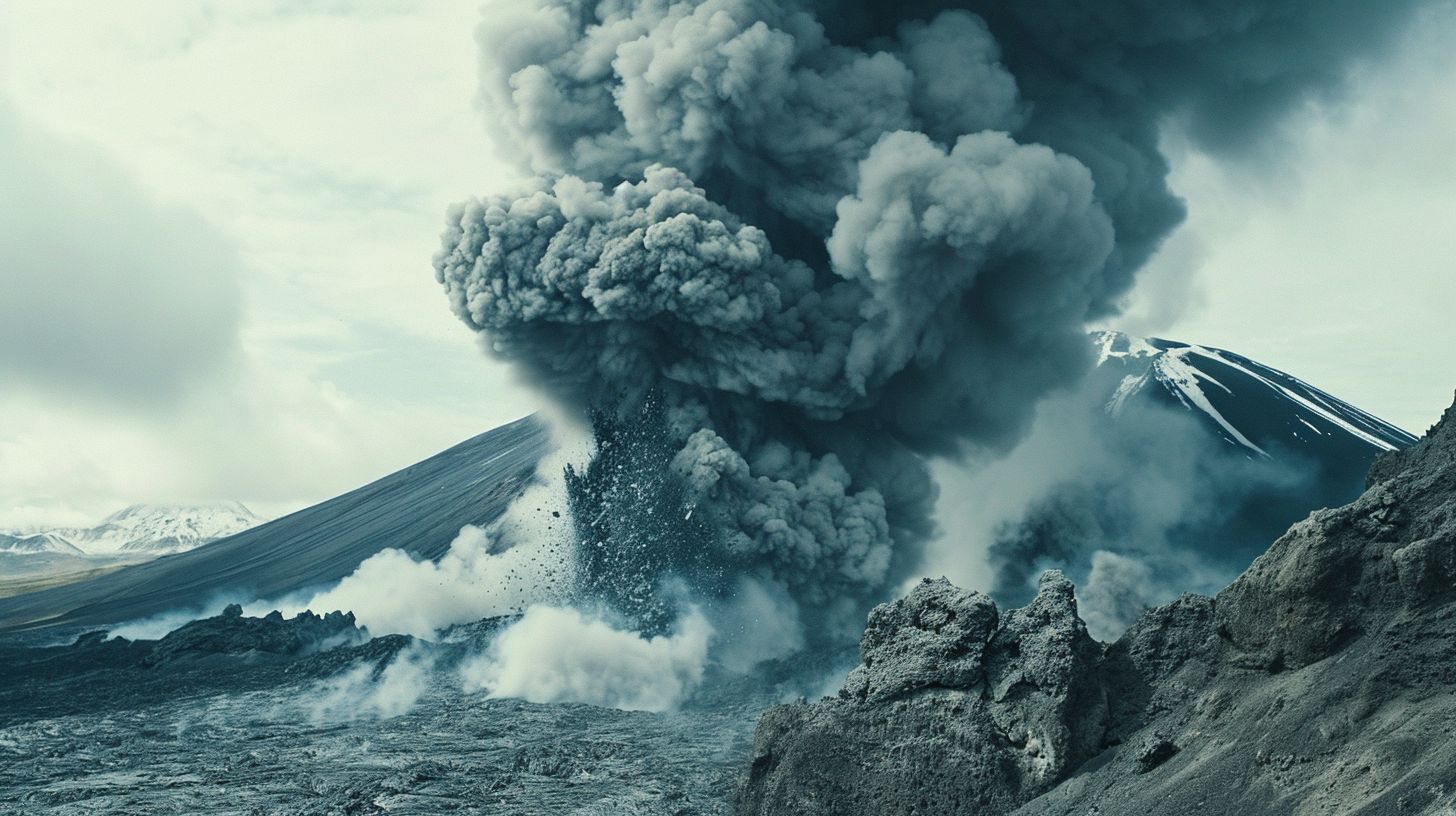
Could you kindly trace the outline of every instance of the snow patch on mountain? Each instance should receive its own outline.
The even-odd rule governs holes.
[[[29,555],[52,554],[75,556],[84,556],[84,552],[60,536],[52,533],[16,534],[0,533],[0,553],[15,555]]]
[[[1142,338],[1114,331],[1094,333],[1099,370],[1123,375],[1107,403],[1108,412],[1117,416],[1134,396],[1160,390],[1163,396],[1202,416],[1228,443],[1242,447],[1253,457],[1272,457],[1271,448],[1306,450],[1336,441],[1379,451],[1400,450],[1414,443],[1416,437],[1288,374],[1226,350],[1158,338]]]
[[[0,551],[19,552],[47,552],[81,556],[159,556],[187,551],[203,544],[232,535],[259,524],[264,521],[240,502],[225,501],[205,504],[183,505],[132,505],[108,516],[98,525],[88,528],[61,528],[49,530],[30,530],[17,533],[0,533]]]

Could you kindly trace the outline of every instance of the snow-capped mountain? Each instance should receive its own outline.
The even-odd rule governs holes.
[[[15,555],[31,555],[50,554],[70,556],[83,556],[84,552],[56,533],[14,534],[0,533],[0,553]]]
[[[95,527],[55,531],[85,552],[94,555],[124,554],[128,553],[158,555],[182,552],[208,542],[229,536],[250,528],[264,521],[239,502],[218,502],[198,505],[132,505],[110,515]]]
[[[1210,347],[1108,331],[1092,335],[1098,366],[1056,412],[1059,424],[1039,426],[1040,444],[1034,439],[1007,472],[1038,486],[994,532],[989,554],[998,599],[1023,604],[1036,590],[1036,578],[1044,568],[1059,568],[1083,589],[1085,605],[1104,632],[1117,632],[1147,605],[1165,602],[1183,591],[1212,592],[1243,570],[1294,522],[1323,507],[1341,506],[1361,493],[1370,464],[1379,454],[1413,445],[1415,437],[1297,378],[1238,354]],[[1065,454],[1046,459],[1047,445],[1068,445]]]
[[[232,535],[255,526],[264,521],[238,501],[190,505],[132,505],[114,513],[94,527],[39,529],[0,534],[0,552],[21,553],[49,553],[73,556],[126,556],[128,560],[183,552],[205,543]]]
[[[1099,375],[1120,377],[1108,403],[1109,411],[1116,415],[1133,399],[1141,395],[1175,402],[1192,411],[1228,444],[1240,447],[1251,457],[1276,457],[1302,453],[1319,460],[1354,457],[1360,459],[1362,469],[1374,453],[1405,448],[1417,441],[1413,435],[1288,374],[1229,351],[1157,338],[1144,338],[1106,330],[1093,335],[1099,351]]]

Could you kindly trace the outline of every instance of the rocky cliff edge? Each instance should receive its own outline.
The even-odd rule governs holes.
[[[1037,597],[1026,607],[1002,613],[989,598],[940,580],[923,582],[906,597],[872,611],[861,645],[861,661],[836,698],[776,707],[763,714],[739,796],[740,814],[1315,814],[1456,814],[1456,520],[1456,410],[1455,405],[1417,446],[1376,460],[1363,495],[1345,508],[1319,510],[1290,530],[1216,598],[1189,595],[1147,613],[1114,644],[1093,641],[1077,613],[1073,586],[1056,572],[1044,574]]]

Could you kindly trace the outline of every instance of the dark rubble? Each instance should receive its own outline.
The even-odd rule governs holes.
[[[463,692],[452,668],[482,647],[507,618],[454,627],[433,644],[396,635],[370,639],[349,614],[247,617],[231,607],[224,614],[187,624],[158,640],[126,640],[88,631],[66,645],[36,645],[33,637],[8,636],[0,645],[0,813],[49,814],[140,813],[236,814],[243,816],[286,814],[725,814],[731,811],[731,794],[760,703],[730,702],[740,695],[723,695],[693,709],[668,715],[488,698]],[[406,659],[414,649],[432,661],[419,702],[400,716],[380,716],[362,703],[392,663]]]

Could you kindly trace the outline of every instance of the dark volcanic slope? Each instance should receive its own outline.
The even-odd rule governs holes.
[[[1326,469],[1350,474],[1357,484],[1375,453],[1406,448],[1417,440],[1413,435],[1287,373],[1226,350],[1158,338],[1142,338],[1106,330],[1093,335],[1100,352],[1097,376],[1118,378],[1108,407],[1116,414],[1128,400],[1141,395],[1189,410],[1208,430],[1250,456],[1289,457],[1318,462]]]
[[[439,558],[464,524],[486,524],[498,517],[529,480],[549,444],[549,437],[541,423],[529,417],[473,438],[421,462],[348,493],[277,520],[184,553],[123,569],[85,582],[0,600],[0,631],[55,625],[105,625],[173,610],[195,608],[224,596],[274,597],[340,579],[370,555],[388,547],[399,547],[422,557]]]
[[[1215,599],[1191,595],[1149,612],[1116,643],[1104,646],[1088,637],[1068,582],[1053,572],[1029,606],[1001,614],[988,598],[941,582],[924,583],[905,599],[875,609],[862,644],[863,662],[838,696],[814,705],[780,706],[765,714],[756,732],[754,757],[739,798],[742,816],[762,814],[1101,814],[1451,814],[1456,809],[1456,412],[1454,406],[1424,440],[1407,451],[1385,454],[1372,466],[1365,494],[1347,507],[1319,511],[1297,524]]]

